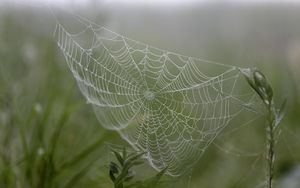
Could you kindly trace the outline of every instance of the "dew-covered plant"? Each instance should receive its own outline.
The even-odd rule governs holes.
[[[286,100],[282,103],[279,109],[277,109],[274,101],[273,94],[273,90],[270,84],[263,73],[256,69],[240,69],[249,84],[255,91],[259,96],[263,103],[267,111],[266,118],[266,124],[267,122],[266,131],[266,159],[267,163],[266,170],[267,171],[266,176],[266,184],[267,188],[271,188],[273,187],[275,156],[275,143],[276,145],[278,135],[280,132],[278,127],[284,116],[284,109],[286,104]]]
[[[167,168],[164,169],[158,173],[153,177],[146,179],[142,181],[138,181],[131,183],[135,175],[135,172],[132,168],[139,165],[143,164],[144,162],[141,158],[145,153],[146,152],[139,153],[133,152],[128,154],[125,147],[124,146],[122,153],[119,152],[113,149],[112,150],[118,162],[118,164],[114,162],[110,162],[109,169],[109,175],[114,184],[114,188],[150,188],[157,187],[162,177],[165,173],[167,169]]]

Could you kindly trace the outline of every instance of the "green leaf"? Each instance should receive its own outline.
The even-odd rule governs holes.
[[[266,78],[263,73],[258,70],[254,70],[253,72],[253,76],[254,82],[256,85],[256,86],[264,88],[266,88],[268,84]]]
[[[127,158],[127,154],[126,147],[124,145],[122,155],[125,160]]]
[[[273,97],[273,91],[264,74],[258,70],[256,70],[253,72],[253,76],[255,84],[259,90],[262,97],[264,98],[262,98],[267,105],[270,105],[271,102]]]
[[[129,157],[130,158],[126,159],[126,161],[131,162],[140,158],[140,157],[146,153],[148,152],[141,152],[143,153],[139,153]]]
[[[244,76],[251,87],[256,90],[256,89],[253,79],[253,72],[252,70],[248,68],[246,69],[247,68],[242,69],[240,68],[239,70],[243,75]]]
[[[116,157],[121,166],[125,165],[124,164],[124,159],[123,158],[120,154],[120,153],[112,149],[112,151]]]
[[[267,90],[266,93],[267,91],[268,100],[271,102],[273,99],[273,91],[271,86],[270,85],[269,83],[266,89]]]
[[[120,168],[116,163],[112,162],[111,162],[109,166],[110,171],[115,174],[119,173],[119,168]]]
[[[253,76],[253,72],[256,71],[248,68],[247,69],[245,68],[243,69],[239,69],[240,71],[244,76],[246,80],[251,87],[251,88],[255,90],[255,92],[259,95],[261,99],[264,99],[264,97],[259,89],[255,83],[253,79],[254,79]]]
[[[131,167],[135,165],[134,164],[133,162],[138,159],[147,152],[141,152],[143,153],[136,154],[131,156],[124,161],[124,169],[127,170],[131,168]]]
[[[109,170],[110,168],[109,173],[110,177],[113,182],[115,182],[116,179],[115,174],[118,174],[119,172],[119,167],[116,163],[112,162],[111,162],[109,166]]]

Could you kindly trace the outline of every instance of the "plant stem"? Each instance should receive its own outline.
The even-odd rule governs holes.
[[[276,109],[273,98],[273,90],[263,73],[255,69],[240,69],[241,72],[245,77],[248,83],[261,99],[265,106],[268,112],[267,116],[266,135],[266,148],[267,152],[266,157],[266,188],[272,188],[273,186],[274,171],[275,165],[274,166],[275,160],[275,150],[274,150],[276,142],[276,131],[275,133],[277,127],[281,121],[284,115],[283,111],[286,104],[286,99],[282,104],[279,110]]]
[[[266,173],[267,188],[272,188],[273,186],[274,169],[275,155],[274,147],[275,145],[275,136],[274,131],[275,133],[274,127],[275,129],[274,124],[275,121],[274,116],[274,112],[272,108],[272,105],[269,105],[268,110],[268,119],[267,123],[268,123],[266,134],[267,132],[267,159],[266,157],[267,163],[267,175]]]

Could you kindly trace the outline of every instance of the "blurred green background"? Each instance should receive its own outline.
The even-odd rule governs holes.
[[[0,7],[0,188],[47,187],[112,187],[108,174],[108,164],[114,158],[109,149],[110,144],[127,145],[116,132],[105,130],[97,120],[90,105],[88,105],[79,90],[52,35],[56,22],[48,7],[38,3],[33,4],[7,3],[1,2]],[[285,98],[289,99],[280,135],[276,147],[276,187],[289,188],[300,188],[300,182],[300,56],[300,4],[284,3],[269,3],[261,4],[227,3],[178,5],[142,5],[110,3],[91,1],[84,4],[65,4],[59,11],[67,10],[84,16],[112,30],[139,41],[182,54],[243,67],[257,67],[265,73],[273,87],[278,104]],[[233,125],[220,134],[195,166],[192,173],[180,178],[165,177],[169,183],[167,187],[242,188],[264,187],[264,159],[265,137],[263,118],[246,125]],[[137,179],[142,179],[155,173],[146,163],[137,169]],[[51,7],[56,12],[57,6]]]

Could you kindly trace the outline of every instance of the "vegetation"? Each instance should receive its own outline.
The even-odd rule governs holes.
[[[266,155],[267,163],[267,168],[266,182],[267,188],[272,188],[273,186],[274,171],[275,163],[275,146],[277,139],[278,126],[282,119],[284,115],[284,110],[286,103],[286,99],[282,104],[279,110],[276,109],[273,98],[273,89],[267,81],[263,73],[257,70],[250,70],[245,69],[241,71],[244,75],[250,85],[260,97],[267,110],[267,129],[266,127],[267,149]]]
[[[143,164],[143,161],[141,161],[140,157],[146,153],[142,152],[144,153],[138,153],[132,152],[134,153],[127,154],[126,148],[124,148],[122,154],[115,150],[112,150],[119,164],[117,164],[114,162],[110,162],[109,168],[109,172],[110,178],[114,183],[114,187],[117,188],[135,188],[149,188],[158,187],[160,182],[159,182],[164,174],[167,168],[164,169],[157,174],[153,177],[148,179],[142,180],[126,185],[123,185],[131,181],[134,177],[135,173],[132,168],[139,165]]]

